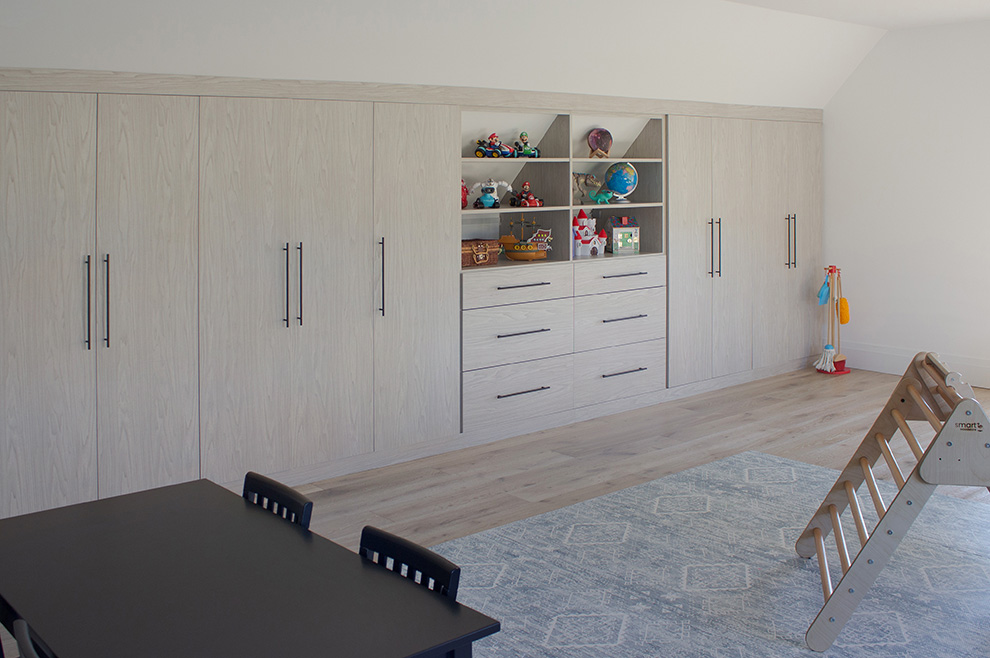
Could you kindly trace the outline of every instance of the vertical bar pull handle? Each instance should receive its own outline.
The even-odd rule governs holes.
[[[285,243],[283,250],[285,254],[285,312],[283,320],[288,329],[290,326],[290,308],[289,310],[290,300],[289,280],[290,272],[290,262],[289,243]]]
[[[720,279],[722,275],[721,269],[722,263],[721,255],[722,249],[722,229],[721,218],[718,218],[717,222],[718,226],[718,268],[717,273]]]
[[[106,348],[110,348],[110,264],[109,254],[106,254],[104,259],[106,276],[105,285],[105,336],[104,340]]]
[[[793,228],[792,232],[793,240],[793,249],[792,264],[795,269],[797,266],[797,244],[798,246],[797,237],[797,224],[796,222],[797,218],[795,212],[792,216]]]
[[[791,216],[792,215],[788,214],[785,220],[787,223],[787,249],[788,251],[787,260],[785,264],[789,270],[791,268],[792,258],[792,239]]]
[[[382,317],[386,316],[385,305],[386,284],[385,281],[385,259],[386,255],[385,250],[385,240],[383,236],[378,243],[381,247],[381,305],[379,309]]]
[[[299,322],[299,326],[303,326],[303,244],[301,241],[297,247],[299,254],[299,314],[297,318]]]
[[[91,255],[87,255],[84,262],[86,267],[86,335],[85,342],[87,351],[92,349],[92,283],[91,279],[92,275]]]
[[[710,269],[708,273],[710,277],[714,278],[714,219],[710,219],[708,223],[710,230]]]

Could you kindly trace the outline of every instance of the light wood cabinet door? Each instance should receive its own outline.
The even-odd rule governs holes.
[[[0,92],[0,310],[0,516],[9,516],[94,499],[97,495],[96,398],[95,342],[89,350],[86,341],[92,334],[92,279],[95,265],[96,95]]]
[[[374,132],[375,232],[377,255],[374,344],[375,382],[375,450],[385,450],[458,434],[460,415],[459,313],[460,221],[458,204],[459,154],[459,110],[452,106],[376,103]]]
[[[715,274],[712,279],[712,376],[718,377],[752,369],[752,318],[753,300],[752,253],[753,243],[761,238],[754,234],[752,207],[752,121],[736,119],[713,119],[712,148],[712,208],[715,219]]]
[[[97,160],[99,171],[97,195],[96,334],[94,349],[98,358],[99,495],[105,497],[199,478],[197,234],[198,230],[198,100],[191,97],[99,95]]]
[[[370,104],[283,100],[202,98],[201,105],[201,358],[203,475],[223,482],[240,479],[246,470],[274,472],[372,450],[370,255],[372,185]]]
[[[794,179],[791,187],[796,241],[795,266],[789,274],[793,285],[789,286],[793,294],[798,325],[795,330],[794,358],[801,358],[818,353],[823,348],[823,315],[817,304],[817,291],[824,279],[823,238],[822,234],[823,208],[823,168],[822,125],[813,123],[792,123],[790,129],[793,135],[795,165],[788,168]]]
[[[712,119],[700,117],[670,116],[668,122],[669,216],[668,239],[668,293],[669,301],[667,351],[669,387],[712,378],[712,311],[713,277],[715,263],[712,200]]]

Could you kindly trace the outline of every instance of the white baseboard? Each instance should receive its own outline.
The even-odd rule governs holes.
[[[898,375],[903,374],[915,355],[922,351],[935,351],[950,370],[960,373],[964,381],[975,387],[990,388],[990,360],[953,354],[930,348],[906,349],[860,343],[843,342],[842,349],[847,359],[847,367]]]

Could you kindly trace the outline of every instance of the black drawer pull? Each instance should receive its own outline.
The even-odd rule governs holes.
[[[638,319],[644,318],[648,317],[648,314],[640,314],[638,315],[613,319],[606,319],[601,322],[605,323],[609,323],[623,321]]]
[[[603,280],[604,279],[619,278],[635,276],[646,275],[648,274],[648,272],[640,271],[641,272],[628,273],[624,274],[602,275]]]
[[[551,285],[551,282],[541,282],[537,283],[521,284],[506,286],[499,286],[495,289],[500,290],[506,290],[522,288],[543,286],[547,285]]]
[[[501,395],[497,395],[497,399],[503,399],[547,390],[551,388],[548,386],[543,386],[541,387],[532,389],[509,394]]]
[[[549,328],[542,328],[544,329],[532,330],[526,331],[508,334],[499,335],[495,336],[499,339],[540,333],[549,332],[552,330]]]
[[[646,367],[638,367],[640,368],[609,374],[604,374],[600,377],[607,378],[635,373],[645,371],[649,368]]]

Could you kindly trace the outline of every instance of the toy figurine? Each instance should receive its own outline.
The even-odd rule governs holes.
[[[522,157],[539,158],[540,154],[539,149],[529,143],[528,133],[524,132],[520,133],[519,141],[515,141],[516,157]]]
[[[538,198],[530,192],[530,185],[529,181],[525,181],[522,185],[522,190],[510,198],[510,205],[514,207],[543,207],[544,201]]]
[[[602,187],[596,192],[588,192],[591,200],[600,205],[608,204],[614,195],[612,191]]]
[[[498,194],[498,186],[506,188],[506,192],[511,194],[513,190],[511,186],[505,181],[497,181],[490,178],[485,181],[476,183],[472,187],[470,191],[472,193],[480,187],[481,191],[481,195],[474,201],[473,207],[477,209],[484,208],[500,208],[500,200]]]
[[[598,190],[602,185],[593,174],[587,173],[572,173],[573,181],[572,185],[573,201],[574,205],[583,205],[588,197],[589,191],[593,189]]]
[[[485,157],[490,157],[494,158],[505,157],[512,158],[516,157],[516,152],[514,148],[501,142],[497,134],[492,132],[487,140],[482,139],[477,141],[477,147],[475,151],[475,156],[480,158]]]
[[[463,178],[461,180],[462,185],[461,194],[461,208],[464,209],[468,206],[468,199],[469,191],[467,187]]]

